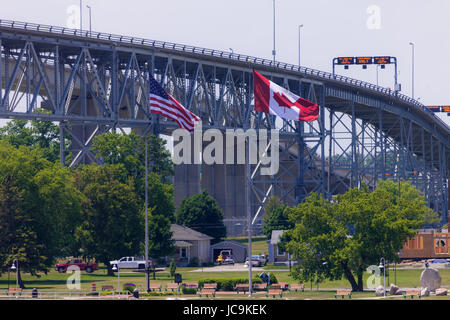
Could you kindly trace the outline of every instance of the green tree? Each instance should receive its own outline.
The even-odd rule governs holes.
[[[178,224],[183,225],[210,236],[214,238],[212,242],[214,243],[220,241],[220,239],[226,236],[226,228],[223,222],[223,213],[215,199],[208,194],[206,190],[203,190],[202,192],[191,197],[183,199],[177,211],[176,220]]]
[[[136,192],[132,177],[128,176],[126,171],[122,164],[101,166],[93,165],[82,166],[77,170],[76,179],[76,185],[88,200],[82,211],[83,221],[77,230],[76,234],[86,256],[93,257],[98,261],[103,262],[108,268],[108,274],[113,274],[109,261],[124,256],[138,254],[144,233],[142,214],[142,207]]]
[[[16,147],[23,146],[33,147],[42,149],[42,153],[43,157],[52,162],[58,162],[60,158],[60,131],[59,126],[49,121],[44,121],[32,120],[32,121],[17,119],[13,119],[7,123],[4,127],[0,128],[0,139],[8,141],[12,145]],[[68,133],[64,133],[65,141],[65,150],[71,150],[71,140]],[[39,109],[39,113],[51,113],[48,111],[43,109]],[[70,153],[66,157],[66,161],[70,161]]]
[[[63,255],[74,250],[73,243],[73,231],[76,225],[80,220],[80,210],[83,200],[83,196],[75,187],[73,183],[73,177],[69,169],[63,167],[58,163],[53,163],[44,158],[40,149],[21,146],[17,149],[4,140],[0,144],[0,251],[0,266],[4,269],[10,267],[13,260],[18,258],[21,271],[36,275],[40,272],[47,272],[53,265],[55,256]]]
[[[262,232],[268,239],[270,238],[273,230],[285,230],[292,229],[295,225],[289,221],[288,212],[289,211],[285,210],[287,206],[282,204],[279,198],[274,196],[269,198],[267,203],[265,207],[265,214],[263,223]]]
[[[128,134],[116,133],[107,133],[94,137],[92,149],[106,164],[123,164],[128,176],[133,177],[136,191],[143,202],[145,198],[145,141],[143,137],[132,133]],[[149,170],[148,179],[148,206],[151,208],[154,215],[160,214],[169,218],[171,222],[175,222],[175,209],[173,197],[173,184],[166,183],[174,172],[170,153],[165,147],[166,143],[164,139],[159,138],[154,135],[148,135],[148,166]]]
[[[137,182],[144,182],[145,168],[145,138],[132,132],[130,134],[109,132],[97,136],[93,139],[92,150],[98,158],[101,158],[105,163],[112,164],[123,164],[129,174],[135,178]],[[154,135],[148,135],[148,165],[149,171],[158,174],[165,182],[174,172],[174,166],[172,161],[170,152],[166,148],[166,141]],[[141,184],[139,189],[144,188]]]
[[[399,199],[397,184],[391,181],[381,181],[373,192],[369,192],[367,186],[351,189],[343,195],[338,196],[336,202],[332,204],[314,194],[307,198],[305,202],[294,208],[289,208],[289,219],[295,223],[295,228],[286,232],[282,238],[287,250],[292,253],[294,257],[302,261],[301,265],[294,266],[292,274],[296,279],[319,282],[326,278],[331,280],[338,279],[344,276],[350,283],[353,291],[363,291],[363,274],[369,265],[378,265],[381,256],[390,261],[399,261],[397,253],[401,250],[407,238],[414,236],[419,228],[424,224],[427,209],[425,200],[415,188],[408,183],[401,183],[402,195]]]
[[[152,211],[149,215],[149,254],[152,258],[159,259],[159,258],[171,255],[174,253],[176,248],[172,239],[173,232],[170,230],[171,224],[170,220],[166,217],[160,214],[154,214]]]

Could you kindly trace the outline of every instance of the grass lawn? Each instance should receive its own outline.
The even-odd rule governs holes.
[[[326,281],[320,284],[318,289],[316,283],[305,283],[305,292],[296,293],[292,292],[285,293],[282,299],[334,299],[334,288],[350,288],[350,285],[346,279],[333,281]],[[61,274],[53,270],[46,275],[42,275],[38,278],[27,274],[22,274],[27,291],[36,288],[41,291],[69,291],[66,286],[67,280],[71,275],[69,274]],[[248,278],[248,271],[236,272],[211,272],[206,266],[202,272],[189,272],[197,268],[177,268],[177,272],[182,274],[183,282],[197,282],[203,279],[210,278]],[[108,276],[105,268],[102,268],[90,274],[81,271],[81,291],[89,292],[91,289],[91,283],[96,283],[97,291],[101,290],[102,285],[112,285],[117,289],[118,280],[117,275],[113,276]],[[397,285],[401,287],[420,287],[420,276],[423,269],[397,269]],[[121,286],[127,282],[131,282],[137,285],[141,292],[145,287],[145,275],[142,273],[128,272],[120,272],[120,279]],[[274,274],[280,282],[284,282],[293,283],[298,282],[289,277],[289,271],[285,269],[271,269],[270,272]],[[156,280],[153,280],[153,275],[151,275],[150,282],[164,285],[173,281],[168,272],[160,272],[156,274]],[[442,280],[442,286],[450,286],[450,269],[439,269]],[[8,273],[3,273],[0,278],[0,291],[8,290]],[[365,292],[361,293],[352,293],[352,299],[375,297],[374,292]],[[247,295],[243,294],[230,296],[221,296],[217,294],[216,299],[246,299]],[[394,283],[394,270],[391,269],[389,275],[386,275],[386,287],[389,287],[390,283]],[[10,273],[9,288],[15,288],[15,274]],[[364,283],[366,288],[367,279],[370,275],[366,273],[364,276]],[[265,295],[260,294],[253,297],[255,298],[266,299]],[[432,299],[450,299],[450,297],[437,297],[433,296]],[[158,299],[164,299],[168,297],[151,297]],[[383,277],[381,277],[380,284],[383,285]],[[404,297],[400,296],[391,299],[399,299]],[[193,296],[191,297],[197,299],[197,297]]]
[[[252,237],[252,255],[259,255],[264,252],[267,257],[268,255],[268,249],[267,238],[264,236],[254,236],[256,237]],[[225,240],[233,240],[241,243],[244,245],[248,246],[248,237],[230,237]]]

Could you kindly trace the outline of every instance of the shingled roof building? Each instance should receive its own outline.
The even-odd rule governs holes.
[[[172,239],[174,240],[177,248],[175,259],[177,265],[188,265],[193,258],[197,258],[200,264],[208,262],[211,260],[210,253],[210,242],[213,238],[205,234],[196,231],[190,228],[175,224],[171,224],[171,230],[173,233]]]

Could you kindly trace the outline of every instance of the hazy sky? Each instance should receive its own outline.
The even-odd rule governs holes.
[[[276,0],[276,49],[278,61],[298,64],[299,24],[305,25],[301,30],[301,65],[331,72],[333,56],[366,56],[387,55],[397,57],[399,64],[399,81],[402,85],[402,93],[411,96],[412,90],[412,46],[408,43],[415,42],[415,97],[427,105],[450,105],[450,0],[370,0],[319,0],[311,1],[289,0]],[[272,59],[273,39],[273,0],[121,0],[83,0],[83,27],[89,30],[89,11],[86,5],[92,6],[92,30],[134,36],[228,51],[264,58]],[[79,0],[1,0],[1,19],[14,20],[62,26],[72,26],[78,18],[73,9],[81,4]],[[337,67],[337,73],[370,82],[376,83],[376,68],[370,65],[366,71],[359,66],[352,66],[349,71]],[[394,70],[392,66],[379,71],[379,85],[393,88]],[[446,114],[439,116],[450,125],[450,118]]]

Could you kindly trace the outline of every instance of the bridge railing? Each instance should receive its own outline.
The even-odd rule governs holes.
[[[429,114],[438,122],[449,130],[449,126],[421,103],[414,99],[405,95],[401,94],[396,91],[370,83],[340,75],[330,73],[306,67],[256,57],[240,54],[211,49],[192,46],[174,43],[127,36],[104,33],[86,30],[75,29],[25,22],[6,20],[0,20],[0,26],[3,27],[46,32],[57,34],[76,36],[93,39],[105,40],[127,44],[140,45],[177,51],[186,52],[222,58],[226,58],[243,62],[278,68],[283,70],[296,71],[308,75],[316,76],[320,78],[334,80],[371,90],[387,95],[393,96],[416,107]]]

